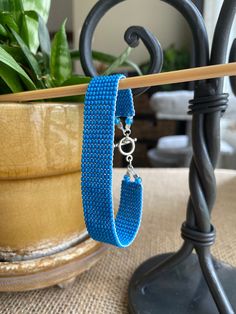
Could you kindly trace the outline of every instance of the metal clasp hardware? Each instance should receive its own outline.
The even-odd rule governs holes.
[[[127,174],[130,178],[131,176],[135,179],[139,177],[135,171],[133,166],[131,165],[133,164],[129,164],[127,168]]]
[[[127,170],[127,174],[130,178],[133,177],[134,179],[139,178],[134,169],[132,164],[133,158],[132,154],[134,153],[135,149],[135,142],[137,142],[137,138],[134,138],[134,139],[130,137],[131,132],[130,125],[126,125],[124,129],[123,125],[121,121],[117,126],[118,128],[122,130],[124,136],[118,143],[114,145],[115,148],[118,147],[119,151],[122,155],[126,157],[126,161],[128,162]],[[123,146],[129,145],[130,143],[131,145],[131,147],[129,151],[124,151]]]
[[[127,135],[128,136],[126,136],[120,140],[118,144],[115,144],[115,147],[119,147],[118,148],[120,152],[123,156],[127,156],[132,155],[135,150],[135,142],[137,141],[136,137],[135,139],[133,139]],[[131,144],[131,147],[130,151],[127,152],[122,149],[123,146],[128,145]]]

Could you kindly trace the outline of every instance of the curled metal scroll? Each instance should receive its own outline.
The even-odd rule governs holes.
[[[96,70],[93,64],[92,55],[92,41],[93,35],[97,26],[99,22],[106,13],[113,7],[121,2],[126,0],[99,0],[91,10],[88,15],[84,23],[81,31],[79,47],[81,59],[81,64],[85,74],[93,77],[98,75]],[[150,54],[150,63],[149,68],[146,74],[157,73],[161,71],[163,63],[163,52],[160,43],[152,33],[143,27],[139,26],[132,26],[127,29],[125,33],[124,38],[127,44],[131,47],[137,47],[141,39]],[[137,88],[139,89],[134,89],[133,94],[138,95],[146,91],[149,88]]]
[[[234,39],[231,49],[230,54],[229,61],[232,62],[236,62],[236,39]],[[232,91],[233,91],[235,96],[236,96],[236,76],[231,76],[230,79]]]

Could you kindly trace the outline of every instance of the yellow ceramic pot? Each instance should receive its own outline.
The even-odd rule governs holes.
[[[10,263],[14,261],[28,261],[33,259],[46,257],[66,250],[86,240],[86,231],[83,216],[81,193],[81,158],[83,123],[83,104],[75,104],[45,103],[22,104],[11,103],[7,104],[1,104],[0,109],[0,214],[0,260]],[[100,247],[95,241],[92,252],[96,251],[96,246]],[[5,274],[0,264],[0,276]]]

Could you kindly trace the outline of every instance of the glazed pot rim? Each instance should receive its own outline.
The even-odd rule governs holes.
[[[46,102],[40,101],[37,101],[33,102],[0,102],[0,110],[2,105],[4,108],[5,106],[14,107],[14,106],[17,107],[34,106],[38,106],[51,107],[59,106],[64,107],[71,106],[71,107],[75,106],[76,107],[79,105],[85,105],[81,102],[58,102],[54,101]]]
[[[87,256],[89,252],[106,247],[103,243],[97,242],[92,239],[88,237],[83,241],[74,246],[53,254],[33,259],[21,261],[7,262],[0,262],[0,278],[8,276],[12,277],[15,276],[21,276],[27,274],[32,274],[44,271],[50,269],[55,268],[68,263],[79,257]]]
[[[74,278],[83,272],[91,268],[101,257],[107,249],[108,246],[93,240],[90,238],[74,247],[53,255],[29,261],[7,263],[5,262],[0,262],[0,292],[19,291],[23,291],[40,289],[59,284]]]

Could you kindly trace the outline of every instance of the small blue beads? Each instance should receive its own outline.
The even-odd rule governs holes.
[[[126,125],[130,125],[128,126],[132,125],[133,121],[133,118],[131,117],[127,117],[125,120]]]
[[[124,178],[125,181],[128,182],[130,181],[130,177],[127,175],[125,175]]]
[[[115,124],[118,125],[119,125],[121,121],[120,122],[120,118],[116,117],[115,120]]]
[[[141,184],[142,183],[142,179],[140,177],[136,177],[138,178],[135,178],[135,182]]]
[[[131,89],[118,91],[119,80],[125,77],[119,74],[118,75],[102,76],[95,77],[90,81],[85,98],[84,111],[84,121],[83,138],[81,170],[82,170],[81,181],[82,198],[85,222],[88,232],[93,239],[120,247],[127,247],[133,242],[139,229],[142,213],[142,187],[141,178],[136,178],[134,182],[126,175],[122,181],[121,188],[121,195],[119,209],[115,217],[114,215],[112,193],[112,173],[114,138],[114,122],[119,125],[120,121],[119,117],[126,117],[126,124],[131,125],[134,114],[133,99]]]

